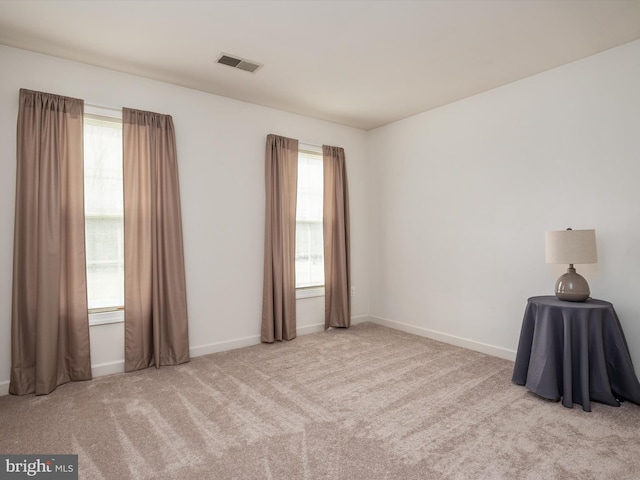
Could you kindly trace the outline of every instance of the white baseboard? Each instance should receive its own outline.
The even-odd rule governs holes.
[[[116,362],[108,363],[96,365],[92,365],[92,377],[94,378],[107,375],[124,372],[124,361],[118,361]],[[4,382],[0,382],[0,396],[8,395],[9,391],[10,381],[6,381]]]
[[[260,335],[256,335],[239,339],[192,347],[190,349],[190,356],[193,357],[201,356],[244,347],[256,345],[261,343],[261,339]],[[298,336],[321,332],[324,331],[324,323],[313,324],[297,327],[296,332]],[[351,322],[353,324],[361,323],[370,320],[366,314],[360,316],[352,317]]]
[[[465,348],[487,354],[508,360],[515,361],[516,351],[488,344],[425,328],[411,325],[396,321],[374,316],[369,316],[370,322],[409,333]]]
[[[124,373],[124,360],[117,361],[98,364],[91,366],[92,372],[92,377],[97,377],[114,374],[120,373]]]
[[[353,325],[366,322],[371,321],[371,317],[368,315],[361,315],[359,316],[351,317],[351,325]]]
[[[190,356],[195,357],[249,346],[256,345],[261,343],[260,335],[256,335],[233,340],[198,346],[190,348]],[[319,333],[324,331],[324,323],[313,324],[297,327],[296,332],[298,336],[315,333]],[[368,315],[355,316],[351,318],[351,324],[363,323],[370,320]]]
[[[260,344],[260,335],[255,335],[253,336],[245,337],[237,339],[213,343],[199,346],[191,347],[189,351],[191,357],[196,357],[224,351]]]
[[[203,345],[192,347],[189,350],[190,357],[196,357],[260,344],[261,340],[260,335],[256,335],[232,340]],[[92,373],[94,377],[124,372],[124,361],[118,361],[92,366]],[[324,327],[323,323],[306,326],[297,328],[297,335],[303,335],[311,333],[321,332]]]
[[[319,323],[301,327],[297,327],[297,334],[302,335],[314,333],[319,333],[324,331],[324,323]],[[366,322],[370,320],[369,315],[361,315],[359,316],[351,317],[351,325],[353,325]]]
[[[313,324],[300,327],[297,327],[296,332],[298,336],[309,334],[324,332],[324,323],[315,323],[317,324]]]
[[[256,335],[238,339],[191,347],[190,352],[190,357],[196,357],[249,346],[260,344],[260,335]],[[97,377],[125,372],[124,371],[124,360],[92,365],[92,376]],[[319,323],[315,324],[297,327],[297,335],[303,335],[317,333],[324,331],[324,323]],[[365,314],[360,316],[352,317],[351,324],[356,324],[370,321],[370,317]],[[0,382],[0,396],[9,394],[9,381]]]

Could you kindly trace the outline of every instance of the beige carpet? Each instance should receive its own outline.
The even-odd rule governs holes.
[[[591,414],[543,400],[510,382],[514,363],[368,323],[341,330],[304,336],[288,343],[257,346],[196,358],[190,364],[98,378],[92,381],[65,385],[48,396],[0,397],[0,453],[79,453],[80,479],[426,479],[640,479],[640,407],[627,402],[618,408],[593,403]]]

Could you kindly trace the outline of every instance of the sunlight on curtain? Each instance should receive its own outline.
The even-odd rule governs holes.
[[[91,369],[86,282],[83,192],[83,100],[21,89],[17,125],[17,169],[13,269],[11,370],[10,393],[20,395],[30,393],[47,394],[63,383],[91,379]]]
[[[187,301],[177,152],[174,125],[170,115],[123,108],[123,142],[125,230],[125,371],[132,371],[153,366],[175,365],[190,361],[189,347]]]

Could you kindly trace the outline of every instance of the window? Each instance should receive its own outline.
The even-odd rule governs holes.
[[[299,150],[298,159],[298,177],[296,217],[296,247],[295,255],[296,289],[314,289],[314,292],[303,293],[297,297],[322,295],[324,291],[320,287],[324,287],[324,254],[323,231],[323,154],[312,147],[304,147]]]
[[[109,323],[121,320],[124,303],[124,232],[123,209],[122,148],[122,119],[86,114],[84,120],[84,164],[86,255],[88,304],[90,316],[90,324]],[[104,316],[105,311],[111,313]]]

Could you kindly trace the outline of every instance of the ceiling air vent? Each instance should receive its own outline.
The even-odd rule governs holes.
[[[253,73],[260,69],[263,65],[249,60],[227,54],[224,53],[219,56],[217,63],[225,65]]]

